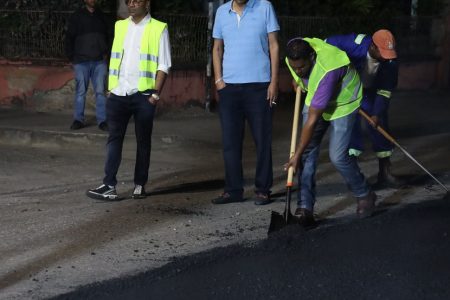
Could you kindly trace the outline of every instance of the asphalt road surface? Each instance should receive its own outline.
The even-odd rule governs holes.
[[[370,219],[358,220],[343,224],[327,226],[326,219],[318,228],[307,231],[295,226],[287,228],[252,246],[231,246],[179,259],[162,268],[131,277],[86,286],[72,293],[60,296],[54,299],[450,299],[450,200],[446,198],[413,204],[391,211],[379,210],[377,215]]]

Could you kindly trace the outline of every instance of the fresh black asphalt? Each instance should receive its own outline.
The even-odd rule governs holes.
[[[447,197],[379,212],[373,218],[334,223],[324,220],[316,229],[305,231],[296,226],[291,226],[254,245],[238,245],[217,249],[187,257],[179,258],[159,269],[149,271],[135,276],[97,283],[82,287],[71,293],[59,296],[54,299],[422,299],[450,299],[450,201]]]

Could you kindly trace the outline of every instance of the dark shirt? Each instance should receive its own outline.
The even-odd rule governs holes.
[[[65,48],[67,57],[74,63],[79,63],[89,61],[96,61],[104,59],[109,54],[112,40],[112,28],[109,24],[106,17],[101,10],[97,9],[91,14],[85,7],[72,14],[69,20],[66,35],[66,41]]]

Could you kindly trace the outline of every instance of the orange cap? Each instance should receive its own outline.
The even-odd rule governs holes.
[[[375,32],[372,37],[373,42],[377,47],[379,50],[381,57],[385,59],[393,59],[397,57],[397,54],[395,50],[395,41],[394,37],[390,31],[385,29],[382,29]]]

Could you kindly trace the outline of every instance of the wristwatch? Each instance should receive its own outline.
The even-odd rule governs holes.
[[[153,98],[157,101],[160,100],[160,96],[156,93],[154,93],[150,96]]]

